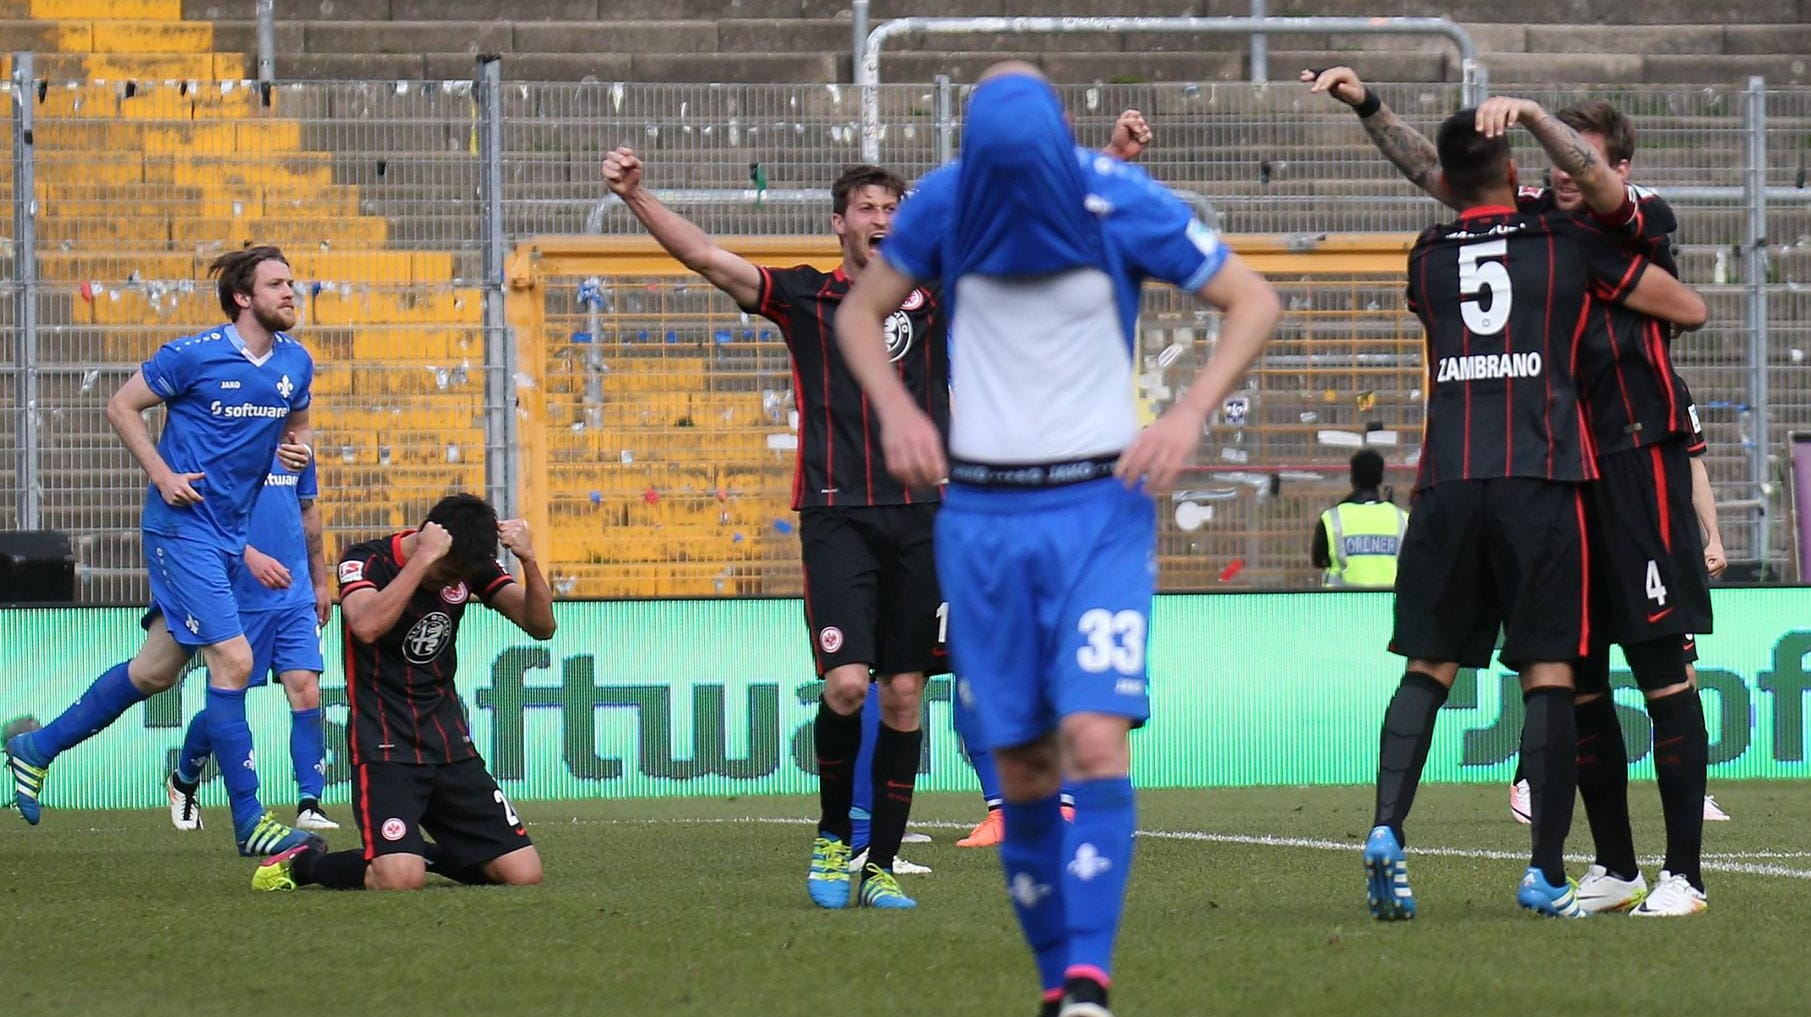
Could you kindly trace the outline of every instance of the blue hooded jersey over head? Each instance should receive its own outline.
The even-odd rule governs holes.
[[[982,83],[970,97],[961,148],[961,184],[957,193],[947,278],[973,274],[1008,277],[1043,275],[1080,267],[1109,268],[1099,218],[1088,206],[1092,185],[1086,159],[1080,155],[1057,95],[1047,82],[1028,74],[1005,74]]]

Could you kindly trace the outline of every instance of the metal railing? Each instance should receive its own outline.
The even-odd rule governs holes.
[[[8,89],[13,225],[0,259],[0,526],[65,529],[76,536],[88,600],[129,603],[141,595],[136,519],[145,483],[100,413],[106,397],[159,342],[210,324],[219,313],[201,269],[216,252],[253,239],[285,246],[303,283],[304,336],[321,364],[318,416],[331,543],[406,524],[451,485],[487,491],[507,508],[524,483],[516,458],[526,371],[498,306],[505,251],[527,236],[582,233],[641,234],[608,200],[595,167],[608,149],[629,142],[644,153],[648,185],[712,233],[793,237],[828,233],[830,181],[862,152],[866,94],[840,85],[508,84],[488,60],[468,80],[441,82],[45,82],[20,54]],[[1734,88],[1553,89],[1533,96],[1552,108],[1599,94],[1634,115],[1641,132],[1633,179],[1659,188],[1679,212],[1682,273],[1711,300],[1712,324],[1674,347],[1706,418],[1716,495],[1728,510],[1731,556],[1784,563],[1790,556],[1780,440],[1811,425],[1811,205],[1800,160],[1811,125],[1811,90],[1767,90],[1759,80]],[[1191,531],[1165,523],[1169,545],[1223,564],[1236,546],[1253,583],[1305,582],[1305,567],[1254,554],[1233,534],[1310,527],[1322,495],[1336,496],[1346,451],[1318,442],[1316,430],[1355,430],[1378,418],[1403,435],[1392,464],[1412,457],[1418,351],[1400,336],[1399,283],[1377,278],[1343,288],[1280,278],[1295,322],[1242,394],[1249,426],[1220,425],[1203,440],[1200,490],[1215,519]],[[1444,214],[1377,155],[1348,111],[1294,88],[1186,82],[1060,86],[1082,142],[1103,145],[1120,108],[1146,109],[1159,138],[1141,161],[1156,179],[1216,210],[1226,233],[1283,235],[1302,248],[1355,233],[1411,234]],[[605,281],[613,313],[598,317],[580,277],[553,280],[547,320],[578,334],[613,329],[623,357],[704,357],[726,388],[762,394],[785,386],[777,335],[680,278],[649,289]],[[889,163],[911,179],[949,158],[959,138],[962,87],[945,81],[874,86]],[[1183,372],[1211,335],[1212,315],[1150,297],[1146,375]],[[1403,118],[1426,129],[1463,101],[1458,83],[1377,84]],[[548,378],[605,388],[609,358],[559,336]],[[1537,178],[1545,157],[1518,134],[1524,179]],[[582,390],[568,425],[590,424]],[[1341,364],[1338,385],[1309,381]],[[667,444],[687,438],[682,426],[656,436]],[[746,187],[754,167],[771,187]],[[1362,359],[1387,346],[1390,363]]]
[[[1488,84],[1469,33],[1461,26],[1445,18],[1385,17],[1379,18],[1327,17],[1274,18],[1253,16],[1245,18],[1159,17],[911,17],[885,21],[857,42],[854,54],[855,81],[863,96],[862,154],[866,162],[881,162],[881,137],[878,95],[882,51],[889,38],[910,33],[937,34],[1155,32],[1206,35],[1245,35],[1254,39],[1270,34],[1332,33],[1358,35],[1410,34],[1443,36],[1453,41],[1460,52],[1462,94],[1467,105],[1482,101]],[[859,25],[867,22],[869,0],[853,0],[854,20]],[[1253,84],[1262,84],[1254,63]]]

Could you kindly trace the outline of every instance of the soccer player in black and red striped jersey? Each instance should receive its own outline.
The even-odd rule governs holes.
[[[1667,323],[1620,308],[1605,308],[1581,356],[1581,380],[1597,449],[1600,480],[1592,488],[1592,548],[1598,563],[1591,594],[1600,636],[1578,675],[1579,781],[1598,855],[1579,884],[1579,902],[1587,911],[1627,911],[1643,917],[1687,916],[1707,908],[1700,862],[1709,743],[1702,707],[1689,667],[1687,648],[1694,634],[1711,632],[1712,618],[1703,530],[1695,510],[1695,481],[1704,475],[1690,457],[1702,447],[1690,393],[1672,365]],[[1626,181],[1636,141],[1632,123],[1605,101],[1590,101],[1551,115],[1532,100],[1504,96],[1488,100],[1479,110],[1478,129],[1499,136],[1518,123],[1528,129],[1553,159],[1553,188],[1524,196],[1524,202],[1547,202],[1570,211],[1583,207],[1632,247],[1676,275],[1670,249],[1676,221],[1663,199]],[[1651,894],[1639,869],[1628,815],[1626,750],[1610,693],[1607,647],[1620,644],[1653,721],[1656,771],[1666,828],[1666,860]]]
[[[419,890],[429,871],[467,884],[531,885],[541,882],[542,864],[522,822],[487,770],[471,738],[464,707],[456,691],[456,636],[468,603],[475,597],[536,639],[550,639],[555,630],[550,587],[538,567],[526,521],[498,519],[495,509],[474,494],[455,494],[434,505],[420,530],[409,530],[351,546],[342,553],[337,571],[350,719],[348,737],[354,777],[354,814],[364,840],[362,849],[329,853],[307,846],[270,857],[253,875],[255,889],[286,890],[312,883],[335,889]],[[499,542],[517,558],[524,575],[519,583],[495,556]]]
[[[1517,211],[1515,166],[1506,139],[1478,131],[1476,110],[1464,110],[1443,122],[1436,142],[1443,182],[1461,209],[1459,220],[1424,231],[1410,254],[1408,298],[1426,333],[1430,394],[1414,506],[1401,552],[1392,650],[1408,658],[1407,669],[1386,713],[1380,749],[1376,823],[1364,850],[1372,912],[1382,920],[1414,917],[1415,903],[1406,875],[1402,831],[1425,761],[1437,712],[1461,666],[1486,666],[1501,630],[1501,661],[1521,675],[1527,714],[1521,742],[1534,798],[1531,861],[1517,892],[1518,904],[1543,914],[1572,917],[1582,914],[1565,873],[1562,854],[1575,788],[1573,665],[1591,646],[1584,486],[1597,472],[1578,390],[1579,351],[1602,302],[1619,303],[1689,328],[1703,324],[1705,305],[1696,294],[1589,222],[1566,213]]]
[[[705,232],[661,203],[642,183],[644,162],[625,146],[606,155],[601,171],[606,184],[669,253],[747,309],[779,324],[791,355],[799,440],[792,504],[799,513],[806,619],[823,691],[814,728],[821,812],[806,884],[810,897],[822,908],[845,908],[852,898],[847,873],[855,833],[850,814],[856,780],[869,779],[873,788],[868,854],[854,898],[863,907],[914,908],[892,872],[912,801],[922,743],[920,720],[925,677],[948,671],[944,608],[932,554],[932,530],[941,490],[903,485],[888,472],[880,450],[880,428],[838,348],[832,322],[841,301],[882,243],[907,186],[897,174],[876,165],[848,166],[832,186],[831,228],[840,245],[841,263],[829,273],[811,266],[761,267],[720,246]],[[949,372],[945,314],[935,286],[915,288],[885,322],[889,358],[920,407],[945,431],[949,420]],[[862,742],[861,709],[871,683],[878,686],[881,716],[870,775],[854,773]],[[1130,109],[1120,116],[1108,154],[1131,159],[1151,140],[1144,118]]]
[[[877,165],[846,168],[832,188],[831,226],[841,245],[841,264],[829,273],[808,265],[761,267],[725,249],[642,187],[643,160],[626,146],[608,154],[601,169],[606,183],[669,253],[749,310],[779,324],[791,355],[799,440],[792,505],[799,512],[806,617],[823,692],[814,729],[822,811],[806,886],[815,904],[829,908],[847,907],[851,897],[848,870],[853,836],[850,812],[856,780],[871,776],[874,790],[869,849],[856,899],[865,907],[914,908],[892,872],[915,787],[922,737],[920,715],[925,676],[949,670],[940,640],[942,600],[931,550],[939,488],[903,486],[888,473],[881,456],[879,426],[837,349],[831,323],[839,303],[882,242],[905,189],[904,179]],[[925,411],[947,428],[949,401],[945,319],[937,293],[915,289],[888,320],[889,358]],[[881,715],[871,775],[853,773],[861,742],[861,709],[871,682],[879,686]]]
[[[1672,364],[1668,325],[1620,307],[1605,307],[1581,351],[1580,378],[1602,478],[1591,490],[1591,539],[1596,558],[1592,594],[1599,639],[1580,669],[1578,683],[1579,783],[1598,854],[1579,884],[1580,907],[1592,912],[1630,909],[1638,916],[1690,915],[1707,907],[1700,865],[1703,821],[1727,817],[1705,793],[1709,744],[1692,668],[1694,634],[1712,631],[1708,578],[1725,565],[1706,471],[1693,457],[1703,450],[1691,394]],[[1497,136],[1519,122],[1542,144],[1552,162],[1550,188],[1519,188],[1518,208],[1586,213],[1631,248],[1676,275],[1671,242],[1678,222],[1664,198],[1627,181],[1637,142],[1633,123],[1606,101],[1590,100],[1550,115],[1532,100],[1498,96],[1480,106],[1478,129]],[[1666,826],[1666,862],[1651,895],[1636,860],[1627,807],[1627,756],[1608,686],[1608,646],[1620,644],[1653,719],[1657,774]],[[1302,77],[1355,109],[1372,139],[1408,179],[1447,204],[1453,204],[1430,144],[1371,95],[1350,68],[1337,67]],[[1512,789],[1512,812],[1525,822],[1527,784],[1519,768]]]

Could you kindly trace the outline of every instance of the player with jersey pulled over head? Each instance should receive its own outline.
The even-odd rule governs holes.
[[[1430,396],[1413,506],[1401,553],[1391,650],[1409,659],[1382,726],[1374,826],[1363,851],[1371,913],[1383,920],[1413,918],[1417,906],[1407,878],[1403,829],[1428,753],[1437,713],[1461,666],[1487,666],[1501,631],[1500,660],[1520,674],[1526,711],[1521,748],[1532,796],[1532,856],[1516,893],[1519,905],[1544,915],[1573,918],[1583,914],[1562,862],[1576,784],[1573,662],[1587,654],[1592,642],[1585,484],[1597,476],[1592,441],[1579,395],[1578,363],[1591,320],[1608,301],[1694,329],[1704,322],[1705,306],[1695,293],[1584,219],[1560,212],[1530,213],[1516,209],[1516,168],[1505,139],[1479,131],[1475,109],[1447,118],[1436,139],[1442,177],[1461,208],[1458,220],[1425,230],[1409,254],[1408,299],[1425,332]]]
[[[320,831],[338,829],[320,805],[325,786],[325,752],[319,681],[323,666],[319,631],[330,615],[331,603],[322,539],[322,522],[316,466],[312,463],[296,472],[278,460],[273,462],[251,519],[244,565],[235,587],[254,661],[247,688],[264,686],[275,675],[291,706],[290,752],[298,794],[296,827]],[[197,830],[203,826],[198,794],[202,771],[212,752],[204,709],[190,720],[175,770],[165,780],[173,825],[180,830]]]
[[[555,630],[551,590],[538,566],[526,521],[498,519],[494,508],[474,494],[454,494],[434,505],[422,526],[351,546],[340,555],[338,573],[349,714],[348,738],[353,775],[353,814],[363,839],[362,849],[328,853],[310,845],[272,856],[253,873],[254,889],[279,891],[313,883],[334,889],[415,890],[430,872],[466,884],[530,885],[541,882],[542,864],[522,822],[490,774],[474,745],[456,686],[458,629],[474,599],[497,611],[534,639],[550,639]],[[520,583],[495,557],[499,541],[514,555],[523,570]]]
[[[136,703],[177,683],[198,650],[207,667],[206,728],[231,803],[233,835],[241,854],[260,857],[293,847],[313,837],[277,821],[260,806],[244,699],[253,659],[235,594],[250,518],[274,459],[297,471],[313,463],[309,414],[314,363],[306,348],[284,333],[297,322],[291,268],[278,248],[259,246],[222,255],[210,265],[226,324],[166,343],[110,398],[106,411],[109,422],[150,479],[141,524],[152,603],[142,622],[147,634],[138,655],[107,670],[61,715],[41,729],[15,736],[4,745],[18,809],[28,824],[39,823],[42,791],[53,759],[108,727]],[[154,443],[142,413],[162,403],[167,420]]]
[[[1055,92],[1032,65],[1010,61],[988,70],[970,97],[959,160],[927,175],[900,212],[885,246],[845,300],[836,321],[843,354],[878,415],[887,468],[909,484],[950,482],[937,526],[937,566],[950,602],[950,641],[970,745],[993,751],[1006,802],[1001,857],[1009,896],[1037,963],[1043,1015],[1103,1017],[1133,845],[1134,810],[1128,734],[1149,715],[1145,653],[1155,581],[1155,491],[1170,484],[1195,451],[1205,420],[1257,354],[1281,312],[1276,295],[1172,194],[1135,167],[1076,145]],[[1168,281],[1226,311],[1219,344],[1187,392],[1150,427],[1138,430],[1131,369],[1141,284],[1148,277]],[[952,309],[953,390],[958,393],[946,454],[943,433],[887,364],[884,322],[903,296],[936,279]],[[1058,790],[1066,770],[1075,797],[1075,820],[1063,823]]]

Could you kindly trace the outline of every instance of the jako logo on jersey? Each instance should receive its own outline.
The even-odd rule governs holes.
[[[909,315],[902,310],[893,312],[882,325],[890,361],[896,362],[905,356],[910,349],[915,334]]]
[[[841,649],[844,642],[844,636],[839,627],[829,626],[821,630],[819,636],[819,643],[824,653],[834,653]]]
[[[1528,353],[1490,354],[1440,358],[1436,382],[1444,383],[1454,381],[1465,382],[1475,380],[1536,377],[1542,373],[1543,359],[1537,351]]]
[[[234,419],[247,418],[266,418],[273,419],[287,417],[291,410],[286,406],[274,406],[250,403],[225,404],[217,400],[210,404],[210,413],[214,416]]]
[[[404,656],[410,663],[425,664],[434,660],[447,645],[453,627],[451,618],[443,612],[435,611],[423,617],[413,625],[403,639]]]
[[[392,817],[384,821],[381,827],[381,834],[385,840],[394,842],[402,839],[407,831],[406,824],[399,818]]]
[[[908,312],[917,310],[925,305],[926,299],[925,292],[920,289],[914,289],[900,305],[899,310]]]
[[[469,591],[467,585],[461,581],[451,586],[445,587],[440,591],[440,598],[448,604],[457,605],[466,602],[469,596]]]
[[[237,390],[241,388],[241,382],[238,380],[221,380],[219,387],[223,390]]]

